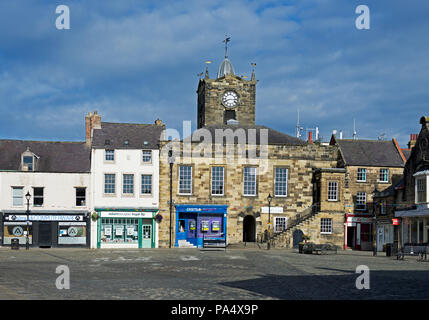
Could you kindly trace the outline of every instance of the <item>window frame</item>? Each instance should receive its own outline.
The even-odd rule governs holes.
[[[104,173],[103,180],[103,194],[106,195],[116,195],[116,174],[114,173]],[[106,192],[106,176],[112,176],[113,178],[113,192]],[[110,184],[112,184],[111,181]]]
[[[424,177],[420,177],[415,179],[416,189],[416,202],[417,204],[422,203],[426,203],[427,201],[427,179],[425,175]],[[421,200],[421,195],[423,195],[423,200]],[[422,188],[418,189],[420,188],[418,187],[424,187]]]
[[[44,204],[44,187],[33,187],[33,206],[36,207],[42,207]],[[42,191],[42,195],[36,195],[36,189],[40,190]],[[41,204],[37,204],[35,203],[36,199],[41,199]]]
[[[224,196],[225,194],[225,167],[223,166],[212,166],[210,172],[211,170],[211,182],[210,187],[211,195],[214,196]],[[222,169],[222,179],[214,180],[215,176],[214,175],[214,171],[220,169]],[[222,193],[214,193],[214,187],[215,183],[221,183],[222,191]]]
[[[274,219],[274,232],[282,232],[287,229],[287,223],[288,217],[280,216],[275,216]],[[284,228],[280,230],[278,230],[278,225],[284,225]],[[282,220],[285,222],[283,223],[279,223],[278,220]]]
[[[11,187],[12,191],[12,206],[15,207],[20,207],[24,206],[24,187],[13,186]],[[16,197],[14,193],[14,190],[21,190],[21,194],[20,197]],[[20,199],[20,204],[15,204],[15,199]]]
[[[327,188],[327,200],[333,202],[338,202],[339,200],[339,185],[338,181],[332,180],[330,181],[328,181]],[[331,184],[335,184],[335,199],[330,198],[330,195],[331,197],[333,191],[331,188]]]
[[[356,193],[356,197],[355,210],[358,211],[366,211],[367,209],[367,193],[362,191]],[[359,199],[363,198],[359,196],[365,195],[364,200],[365,200],[363,204]],[[363,208],[358,208],[358,206],[363,206]]]
[[[152,164],[153,158],[152,150],[147,149],[143,149],[142,152],[141,156],[141,160],[143,164]],[[144,158],[145,160],[145,153],[150,153],[150,159],[149,161],[145,161]]]
[[[135,193],[135,183],[134,174],[127,173],[123,173],[122,176],[122,195],[127,196],[133,196]],[[127,177],[131,177],[131,184],[129,183],[130,181],[126,181],[126,179]],[[130,188],[131,186],[131,192],[126,192],[126,188]]]
[[[289,172],[289,168],[287,167],[275,167],[274,170],[274,192],[273,192],[275,197],[281,197],[285,198],[288,197],[288,184]],[[285,170],[286,172],[285,178],[285,182],[282,181],[281,183],[285,183],[285,194],[277,194],[278,188],[277,189],[278,184],[276,183],[280,182],[278,180],[277,170],[279,169],[280,170]]]
[[[87,188],[85,187],[75,187],[75,203],[76,207],[85,207],[87,206],[86,191]],[[78,196],[78,190],[82,190],[83,189],[84,191],[84,198],[83,200],[84,204],[78,205],[78,200],[82,201],[82,196]]]
[[[179,165],[178,168],[179,173],[178,176],[178,194],[181,195],[192,195],[193,193],[193,166],[191,165]],[[183,192],[182,185],[182,178],[183,174],[181,169],[183,168],[188,168],[190,169],[190,173],[191,174],[187,173],[187,176],[189,176],[189,192]]]
[[[355,181],[360,182],[367,182],[367,169],[365,168],[358,168],[357,171],[357,180]],[[362,178],[362,175],[364,175],[364,179],[360,179],[360,175]]]
[[[113,149],[105,149],[104,152],[104,161],[110,163],[114,162],[115,160],[115,150]],[[112,159],[108,159],[108,155],[110,155],[112,156]],[[109,154],[108,153],[109,151]],[[111,154],[110,153],[111,151]]]
[[[246,166],[248,167],[243,167],[243,196],[250,197],[256,197],[258,193],[257,186],[257,167]],[[248,181],[246,182],[246,170],[249,170],[249,172],[252,168],[254,171],[254,181]],[[246,183],[248,184],[251,183],[254,187],[254,194],[246,193]]]
[[[149,196],[153,194],[153,175],[151,174],[141,174],[140,185],[140,195],[145,196]],[[143,177],[150,177],[150,193],[143,193]]]
[[[320,234],[332,234],[333,232],[333,219],[331,218],[321,218],[320,221]],[[329,222],[329,224],[325,223],[328,222]]]
[[[381,168],[379,171],[379,182],[382,183],[389,183],[390,179],[390,170],[387,168]],[[388,178],[385,180],[381,180],[382,176],[384,177],[382,178]],[[385,172],[383,175],[382,172]]]

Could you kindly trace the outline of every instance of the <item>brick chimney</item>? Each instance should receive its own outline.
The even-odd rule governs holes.
[[[86,140],[86,144],[89,148],[91,146],[92,142],[93,133],[93,129],[101,129],[101,117],[102,116],[98,115],[97,111],[94,111],[94,113],[90,112],[89,113],[85,118],[85,126]]]
[[[415,146],[417,140],[418,134],[410,134],[410,140],[408,144],[408,149],[412,150],[411,149]]]

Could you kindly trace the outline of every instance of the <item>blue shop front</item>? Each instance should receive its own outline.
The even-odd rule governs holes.
[[[175,247],[195,247],[202,248],[204,243],[209,243],[213,245],[226,245],[226,236],[227,232],[226,228],[227,224],[227,205],[176,205],[176,232]]]

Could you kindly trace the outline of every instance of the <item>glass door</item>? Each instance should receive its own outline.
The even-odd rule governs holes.
[[[151,224],[143,223],[142,226],[142,248],[151,248],[152,246],[152,226]]]

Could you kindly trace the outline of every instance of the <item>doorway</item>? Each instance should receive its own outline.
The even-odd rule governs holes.
[[[255,242],[256,236],[256,223],[255,218],[251,215],[246,215],[243,221],[243,242]]]
[[[40,222],[42,223],[39,223],[38,233],[39,247],[51,247],[52,245],[52,230],[50,221],[49,223]]]
[[[356,227],[347,227],[347,247],[349,248],[353,248],[354,250],[355,244],[355,233]]]
[[[301,243],[303,240],[303,234],[304,234],[302,230],[298,229],[296,229],[293,233],[293,248],[297,248],[299,243]]]

